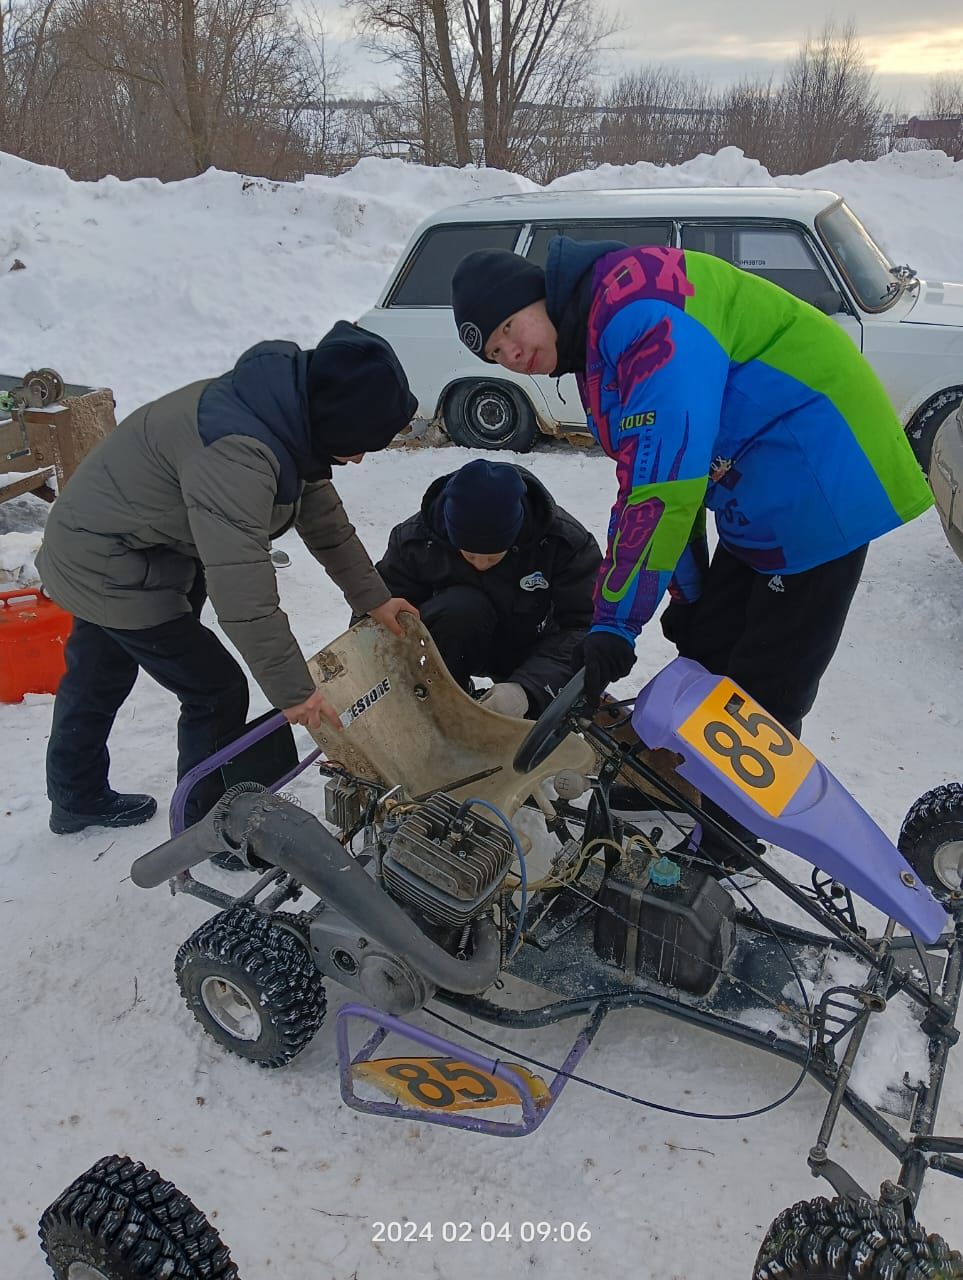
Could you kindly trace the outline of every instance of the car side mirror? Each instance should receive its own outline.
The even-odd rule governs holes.
[[[843,299],[837,290],[828,289],[814,296],[812,300],[812,305],[825,314],[831,316],[839,313],[843,308]]]

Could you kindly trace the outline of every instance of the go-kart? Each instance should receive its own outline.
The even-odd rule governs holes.
[[[963,1177],[963,1139],[937,1133],[937,1113],[963,981],[963,786],[941,786],[912,805],[895,846],[811,752],[737,686],[684,659],[674,660],[643,689],[613,729],[583,715],[581,675],[574,678],[534,724],[490,713],[454,684],[422,624],[409,617],[404,642],[363,621],[310,660],[314,680],[341,714],[342,731],[319,730],[316,751],[264,782],[262,747],[287,731],[282,716],[269,718],[182,780],[172,803],[172,838],[133,863],[134,883],[197,895],[220,909],[179,948],[174,968],[185,1001],[203,1028],[225,1048],[266,1068],[281,1067],[302,1050],[324,1021],[326,978],[356,995],[338,1010],[335,1029],[343,1100],[358,1111],[503,1136],[528,1136],[547,1121],[610,1010],[651,1008],[792,1061],[830,1095],[807,1163],[836,1193],[789,1209],[772,1225],[755,1266],[758,1280],[792,1276],[963,1277],[963,1258],[917,1226],[913,1213],[928,1169]],[[856,1076],[867,1028],[896,1008],[910,1010],[929,1054],[926,1078],[896,1081],[881,1107],[861,1097]],[[840,1108],[848,1109],[896,1159],[899,1173],[873,1196],[829,1152]],[[451,1013],[514,1029],[578,1019],[571,1050],[560,1067],[515,1052],[507,1062],[496,1041],[459,1024]],[[810,922],[806,928],[762,913],[726,872],[726,853]],[[205,820],[183,829],[183,802],[199,778],[225,767],[235,780]],[[720,809],[761,838],[810,862],[809,883],[797,884],[716,816]],[[325,775],[325,822],[277,792],[312,765]],[[258,876],[234,896],[194,874],[210,858],[228,856]],[[539,990],[543,1002],[518,1009],[503,995],[506,979]],[[460,1041],[407,1020],[424,1008]],[[387,1036],[412,1042],[416,1051],[375,1057]],[[832,980],[842,958],[853,982]],[[536,875],[529,864],[537,852],[549,861]],[[542,824],[537,849],[525,829]]]

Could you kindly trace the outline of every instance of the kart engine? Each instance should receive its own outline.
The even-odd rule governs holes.
[[[464,945],[468,926],[489,910],[511,866],[513,847],[512,835],[499,823],[440,791],[423,803],[404,806],[386,818],[360,856],[370,874],[379,876],[384,891],[406,910],[426,935],[453,955]],[[431,997],[435,986],[406,959],[359,933],[358,924],[327,908],[311,925],[311,943],[319,968],[361,992],[370,1002],[389,1013],[402,1014],[423,1006]],[[357,830],[364,822],[365,797],[356,784],[346,779],[334,779],[325,787],[325,816],[343,831]]]
[[[489,907],[509,869],[513,848],[512,840],[505,828],[439,792],[404,819],[389,842],[381,864],[385,888],[397,901],[409,904],[434,924],[461,929]]]

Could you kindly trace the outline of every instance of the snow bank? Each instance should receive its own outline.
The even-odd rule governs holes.
[[[0,313],[5,319],[0,346],[0,372],[19,374],[33,367],[54,366],[69,380],[113,387],[120,416],[168,389],[228,368],[247,345],[272,336],[313,344],[337,317],[356,318],[372,304],[407,237],[428,212],[475,198],[538,189],[527,179],[492,169],[425,168],[395,160],[366,159],[337,179],[310,175],[302,183],[276,183],[213,170],[193,179],[167,185],[152,179],[74,183],[61,172],[0,153]],[[804,177],[777,178],[733,147],[712,156],[701,155],[679,166],[607,166],[561,177],[550,188],[593,190],[613,187],[790,185],[827,187],[843,194],[895,258],[932,277],[963,278],[959,210],[963,196],[963,165],[934,152],[899,153],[873,163],[840,163]],[[18,259],[27,269],[9,270]]]

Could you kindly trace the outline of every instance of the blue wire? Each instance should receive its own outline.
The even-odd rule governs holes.
[[[509,960],[515,954],[521,944],[521,939],[527,908],[528,897],[527,890],[527,873],[525,857],[513,825],[503,812],[490,802],[479,798],[471,798],[462,802],[467,807],[477,805],[486,808],[495,814],[505,827],[513,842],[520,866],[521,900],[512,944],[508,953]]]

